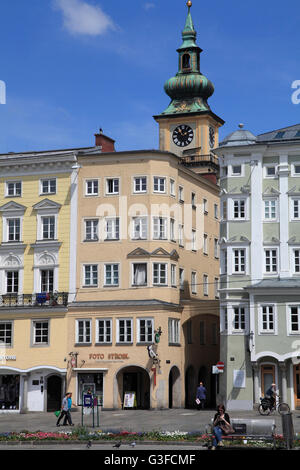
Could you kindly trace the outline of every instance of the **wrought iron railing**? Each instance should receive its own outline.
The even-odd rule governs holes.
[[[204,164],[207,163],[212,163],[215,165],[219,166],[219,160],[217,156],[213,154],[202,155],[200,154],[188,154],[186,155],[181,157],[181,163],[185,165],[196,165],[200,163]]]
[[[15,294],[13,293],[0,295],[0,308],[33,307],[54,307],[67,306],[68,302],[68,293],[62,292],[54,292],[52,293],[47,293],[25,294]]]

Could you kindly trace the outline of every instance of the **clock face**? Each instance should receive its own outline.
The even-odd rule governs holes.
[[[212,127],[210,127],[209,130],[209,143],[211,148],[213,148],[215,144],[215,129]]]
[[[192,142],[194,135],[192,128],[187,125],[182,124],[177,127],[176,128],[173,132],[173,141],[176,145],[180,147],[184,147],[188,145]]]

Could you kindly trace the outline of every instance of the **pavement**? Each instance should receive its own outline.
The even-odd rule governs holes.
[[[125,430],[131,432],[171,431],[172,432],[177,431],[205,433],[206,427],[210,422],[215,413],[215,410],[176,409],[164,409],[162,410],[107,410],[99,412],[99,426],[97,426],[97,420],[95,417],[95,430],[100,429],[103,431]],[[14,413],[0,413],[0,433],[10,432],[33,431],[53,432],[59,429],[60,431],[73,429],[69,426],[56,427],[56,418],[54,413],[45,413],[33,412],[24,414]],[[265,417],[260,416],[257,410],[251,411],[229,411],[230,418],[274,419],[276,426],[276,433],[282,434],[282,419],[278,412],[274,412],[271,416]],[[80,411],[72,411],[72,419],[75,426],[84,426],[93,430],[93,421],[91,416],[85,416],[82,423],[82,415]],[[292,411],[292,416],[295,434],[300,432],[300,410]]]

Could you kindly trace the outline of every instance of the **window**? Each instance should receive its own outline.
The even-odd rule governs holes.
[[[245,212],[246,206],[246,201],[243,199],[233,200],[233,218],[236,219],[245,219],[246,215],[246,210]]]
[[[261,313],[260,311],[261,318],[260,322],[261,328],[261,333],[274,333],[275,331],[275,317],[274,306],[272,305],[264,305],[260,307]]]
[[[269,166],[265,166],[265,177],[274,178],[276,175],[276,165],[267,165]]]
[[[232,165],[232,176],[241,176],[242,174],[242,166],[240,165]]]
[[[12,339],[13,341],[12,334],[12,330],[13,326],[12,322],[4,322],[0,321],[0,347],[3,346],[12,346]]]
[[[206,214],[207,216],[208,212],[208,203],[207,199],[204,198],[203,201],[203,208],[204,214]]]
[[[282,139],[285,133],[285,131],[280,131],[276,133],[276,135],[272,138],[275,139]]]
[[[175,181],[172,179],[170,179],[170,195],[174,197],[176,196],[175,185]]]
[[[105,264],[104,267],[104,272],[105,286],[118,286],[119,284],[119,264]]]
[[[132,343],[133,339],[133,335],[132,337],[133,332],[132,323],[132,319],[117,319],[117,342],[120,343]]]
[[[300,273],[300,249],[295,249],[294,252],[294,273]]]
[[[156,285],[167,285],[167,264],[165,263],[154,263],[153,266],[153,284]]]
[[[16,242],[20,241],[21,237],[20,235],[21,227],[20,229],[21,223],[20,218],[11,218],[7,219],[7,228],[8,234],[7,238],[8,242]]]
[[[56,192],[56,179],[54,178],[52,179],[45,179],[40,181],[40,193],[43,194],[55,194]]]
[[[147,217],[142,217],[138,216],[140,217],[135,217],[132,219],[133,225],[133,239],[147,239],[148,233],[147,221]]]
[[[277,265],[277,249],[266,249],[265,252],[265,272],[268,273],[276,273],[278,268]]]
[[[140,343],[153,343],[154,322],[152,318],[140,318],[138,319],[137,320],[137,342]]]
[[[196,272],[193,271],[191,274],[191,290],[193,294],[196,294],[197,292],[197,276]]]
[[[91,320],[87,319],[89,320],[77,320],[76,342],[76,343],[80,344],[84,344],[91,343]]]
[[[54,270],[52,269],[48,269],[44,270],[41,270],[41,292],[47,293],[55,291],[54,290]]]
[[[289,309],[289,324],[290,334],[299,334],[300,332],[300,324],[299,320],[300,310],[300,306],[290,306]]]
[[[191,194],[191,204],[193,209],[197,208],[196,207],[196,195],[193,191]]]
[[[157,177],[155,176],[153,180],[154,184],[154,192],[165,193],[166,191],[166,178],[164,177]]]
[[[133,275],[132,284],[135,286],[146,286],[147,284],[147,263],[134,263],[133,266]]]
[[[214,256],[217,260],[219,257],[219,245],[218,240],[216,237],[214,240]]]
[[[98,179],[92,179],[86,181],[86,195],[89,196],[98,196],[99,192],[99,183]]]
[[[215,298],[219,298],[219,278],[215,278],[214,281],[214,292]]]
[[[135,177],[134,180],[134,193],[143,193],[147,192],[147,178],[146,176],[143,176],[139,177]]]
[[[112,320],[110,319],[98,319],[96,325],[97,330],[96,337],[96,342],[99,343],[109,344],[112,343]]]
[[[170,240],[172,241],[176,241],[175,228],[175,221],[172,217],[170,220]]]
[[[38,345],[47,345],[49,342],[49,322],[45,320],[46,321],[34,321],[33,324],[33,344]]]
[[[181,224],[179,224],[178,229],[178,237],[179,245],[180,247],[184,247],[183,232],[184,234],[184,226]]]
[[[300,199],[293,199],[292,202],[292,219],[300,219]]]
[[[98,286],[98,265],[96,264],[92,264],[94,265],[85,265],[84,268],[84,286],[87,287]]]
[[[9,197],[20,197],[22,194],[22,182],[20,181],[8,181],[6,184],[6,195]]]
[[[228,263],[227,262],[227,251],[226,249],[222,249],[221,252],[221,274],[227,274]]]
[[[46,216],[41,218],[42,226],[42,239],[45,240],[54,240],[55,238],[55,216]]]
[[[227,202],[226,200],[222,202],[222,218],[223,220],[227,220]]]
[[[184,290],[184,282],[185,278],[184,274],[184,270],[183,268],[179,268],[179,278],[180,290]]]
[[[114,195],[119,194],[119,179],[117,178],[108,178],[106,181],[106,194],[109,195]]]
[[[277,217],[277,201],[274,199],[267,199],[269,200],[264,200],[264,216],[265,220],[275,220]]]
[[[214,204],[214,215],[215,219],[218,219],[218,204]]]
[[[99,223],[98,219],[90,219],[85,221],[85,241],[97,241],[99,240],[98,231],[98,227]]]
[[[171,283],[172,287],[177,287],[176,284],[176,265],[172,264],[171,265]]]
[[[204,296],[208,296],[208,276],[209,275],[205,274],[203,276],[203,294]]]
[[[6,274],[6,292],[9,293],[18,293],[19,289],[19,272],[17,271],[7,271]]]
[[[168,338],[169,344],[180,344],[180,320],[168,318]]]
[[[197,251],[197,243],[196,230],[194,229],[192,229],[192,242],[191,244],[192,248],[191,248],[193,252]]]
[[[246,250],[244,249],[235,249],[233,250],[234,256],[234,265],[233,269],[234,273],[245,273],[246,267],[246,263],[245,265],[246,259]]]
[[[105,227],[106,231],[106,236],[105,240],[119,240],[119,217],[115,218],[110,218],[106,219]]]
[[[208,236],[209,235],[205,234],[203,236],[203,253],[206,255],[208,255]]]
[[[234,307],[233,310],[233,329],[236,330],[245,330],[245,320],[246,322],[245,313],[245,308],[243,307]]]
[[[184,201],[184,190],[182,186],[179,186],[178,191],[178,198],[180,203],[183,203]]]
[[[167,239],[167,218],[161,217],[153,217],[153,238],[156,239],[163,240]]]
[[[227,307],[223,307],[221,308],[221,312],[220,325],[221,331],[227,331],[228,329],[228,312]]]
[[[300,176],[300,163],[296,163],[298,164],[294,164],[293,167],[293,176]]]

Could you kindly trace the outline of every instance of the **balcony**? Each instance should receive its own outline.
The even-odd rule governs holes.
[[[62,292],[56,292],[52,293],[47,293],[25,294],[6,294],[0,295],[0,308],[14,308],[25,307],[29,308],[36,307],[47,307],[52,308],[66,306],[68,305],[68,293]]]
[[[217,156],[215,154],[211,153],[207,155],[203,155],[197,152],[197,149],[193,149],[192,151],[187,151],[183,152],[183,156],[181,158],[181,163],[186,166],[211,166],[215,168],[215,169],[219,169],[219,160]]]

